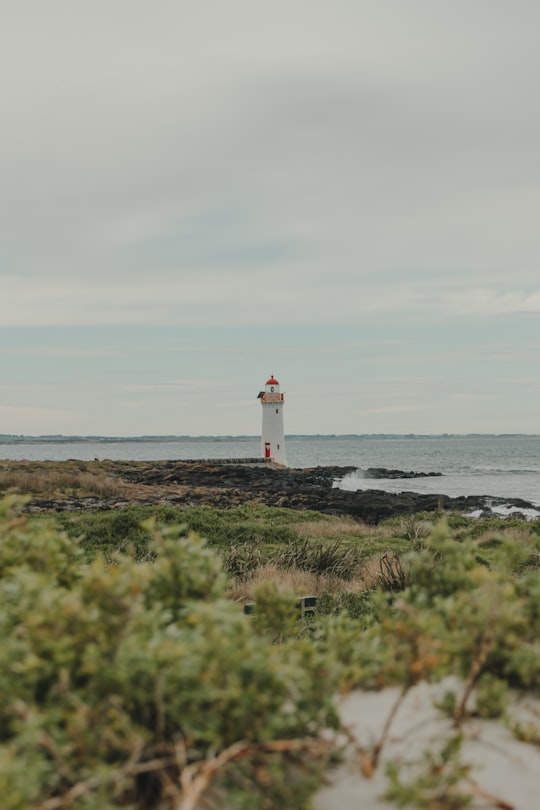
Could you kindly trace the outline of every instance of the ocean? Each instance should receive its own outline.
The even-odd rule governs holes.
[[[394,492],[406,490],[423,493],[439,493],[451,496],[466,495],[485,495],[500,498],[522,498],[540,507],[540,435],[395,436],[287,436],[286,441],[288,466],[302,468],[320,466],[354,466],[358,470],[335,484],[345,489],[377,489]],[[18,437],[4,437],[0,444],[0,459],[53,460],[80,459],[157,460],[222,459],[257,457],[260,452],[260,437],[150,437],[113,439],[94,437],[78,441],[69,437],[46,437],[42,439]],[[373,479],[365,477],[365,470],[373,467],[428,473],[441,473],[440,477],[401,479]]]

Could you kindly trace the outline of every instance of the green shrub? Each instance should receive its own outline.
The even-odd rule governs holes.
[[[216,509],[209,507],[176,507],[159,505],[155,506],[130,506],[98,513],[89,511],[76,513],[64,512],[58,515],[57,520],[70,537],[80,538],[81,546],[90,558],[98,552],[109,555],[118,550],[131,550],[142,560],[148,552],[151,536],[143,524],[152,517],[162,525],[175,525],[184,524],[205,538],[211,546],[226,550],[232,545],[246,545],[263,544],[270,545],[292,543],[297,536],[289,524],[298,520],[298,514],[292,511],[253,506],[230,509]],[[309,513],[312,520],[313,513]]]
[[[5,501],[0,508],[0,632],[4,641],[0,674],[0,792],[3,810],[36,810],[46,808],[102,810],[125,807],[144,810],[194,806],[201,791],[218,806],[261,808],[304,807],[319,778],[320,767],[331,750],[322,733],[337,722],[331,697],[336,687],[334,667],[308,640],[272,644],[272,635],[280,634],[283,609],[275,595],[266,592],[257,625],[224,598],[225,577],[219,561],[201,539],[182,528],[145,524],[151,558],[140,561],[129,555],[114,554],[109,565],[100,554],[91,562],[81,563],[78,543],[46,522],[17,517]]]
[[[454,674],[463,679],[464,691],[455,701],[456,723],[463,719],[472,690],[478,686],[479,709],[483,715],[492,711],[496,715],[504,704],[504,685],[537,690],[540,678],[540,582],[537,569],[526,564],[536,543],[515,543],[509,537],[491,548],[489,559],[483,560],[478,551],[479,541],[467,536],[457,540],[443,521],[423,543],[424,549],[405,555],[407,576],[403,588],[374,591],[370,598],[377,621],[369,624],[359,640],[357,630],[344,620],[324,626],[325,640],[348,669],[348,676],[364,687],[379,687],[397,683],[407,688],[420,680],[436,680],[445,675]]]
[[[346,612],[349,617],[355,619],[367,619],[374,616],[375,607],[372,598],[372,591],[366,591],[357,593],[348,591],[336,593],[326,592],[320,595],[317,600],[317,614],[321,616],[341,613]]]
[[[426,751],[419,761],[409,768],[414,774],[407,782],[402,778],[403,766],[399,763],[389,763],[387,770],[389,785],[384,795],[385,798],[396,803],[399,808],[412,807],[421,810],[428,808],[437,808],[437,810],[459,810],[470,805],[473,799],[469,780],[471,767],[460,760],[462,741],[461,735],[455,735],[445,742],[439,751]]]
[[[151,532],[142,524],[154,514],[151,508],[127,507],[122,509],[99,512],[60,513],[56,518],[57,522],[64,530],[68,536],[77,540],[89,559],[100,553],[108,558],[118,551],[133,552],[138,559],[143,559],[148,553],[151,540]]]

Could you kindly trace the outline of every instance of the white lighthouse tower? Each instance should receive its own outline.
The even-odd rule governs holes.
[[[286,458],[285,445],[283,415],[284,396],[280,391],[280,384],[272,375],[266,382],[264,391],[259,392],[258,397],[261,401],[263,411],[261,445],[261,455],[266,458],[272,458],[275,462],[285,465],[287,464]]]

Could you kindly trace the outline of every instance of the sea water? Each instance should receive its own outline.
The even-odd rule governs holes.
[[[540,507],[540,436],[523,435],[501,436],[290,436],[286,438],[289,467],[304,468],[318,466],[352,466],[356,470],[335,483],[345,489],[379,489],[392,492],[407,491],[450,495],[489,495],[499,498],[522,498]],[[58,437],[41,440],[10,437],[0,444],[0,459],[53,460],[75,459],[154,460],[224,459],[258,457],[260,453],[260,437],[214,437],[142,438],[110,439],[97,437],[81,440]],[[420,473],[441,473],[436,477],[398,479],[366,478],[366,469],[377,467]]]

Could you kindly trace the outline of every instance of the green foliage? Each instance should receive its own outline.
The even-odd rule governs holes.
[[[260,585],[255,592],[255,600],[252,619],[256,632],[269,636],[272,642],[279,642],[296,634],[298,617],[295,598],[292,593],[280,593],[275,582],[270,581]]]
[[[117,550],[133,550],[138,558],[142,559],[148,552],[151,535],[144,525],[148,519],[153,518],[161,525],[185,525],[205,538],[209,544],[218,548],[228,549],[231,545],[284,544],[291,542],[297,537],[290,524],[299,523],[299,513],[292,510],[278,509],[251,505],[230,509],[216,509],[208,507],[134,506],[103,512],[60,513],[57,520],[70,537],[81,538],[81,544],[89,556],[99,552],[110,554]],[[308,522],[313,520],[314,512],[301,513],[300,521]]]
[[[475,689],[475,713],[482,718],[496,718],[501,717],[504,713],[508,704],[509,696],[509,687],[507,681],[494,675],[490,672],[486,671],[478,679]]]
[[[419,762],[408,764],[414,773],[409,782],[402,779],[403,766],[396,763],[390,763],[387,768],[387,775],[389,779],[389,785],[384,795],[385,798],[396,803],[399,808],[415,807],[421,810],[425,808],[437,808],[437,810],[459,810],[472,802],[472,795],[467,790],[467,782],[471,767],[462,763],[459,758],[462,741],[461,735],[455,735],[447,740],[438,752],[426,751]]]
[[[270,564],[284,571],[294,569],[318,575],[332,576],[345,580],[352,580],[359,573],[362,563],[362,556],[357,548],[338,540],[322,543],[305,538],[302,540],[296,539],[284,545],[266,545],[260,540],[244,543],[236,542],[227,549],[221,549],[225,570],[239,581],[247,579],[256,568],[265,564]]]
[[[479,561],[478,543],[470,537],[457,542],[442,523],[430,539],[428,549],[410,560],[412,585],[404,595],[404,608],[409,614],[430,616],[434,626],[440,624],[439,637],[451,658],[453,672],[466,678],[473,677],[475,682],[483,672],[490,672],[495,676],[511,680],[514,685],[531,686],[540,673],[536,637],[539,628],[537,610],[539,593],[537,573],[531,570],[518,577],[515,572],[529,555],[527,547],[506,540],[494,547],[487,562]]]
[[[345,612],[350,617],[354,619],[368,619],[374,617],[375,607],[371,591],[365,591],[357,593],[348,591],[334,593],[326,592],[320,595],[317,600],[317,613],[319,616],[335,614]]]
[[[269,557],[270,561],[280,568],[293,568],[317,574],[326,574],[335,576],[345,580],[353,578],[357,574],[361,557],[354,546],[347,545],[338,540],[327,543],[314,542],[308,539],[302,541],[296,540]]]
[[[225,577],[218,560],[197,536],[179,527],[158,528],[154,521],[142,527],[149,537],[147,558],[116,553],[108,564],[100,554],[88,563],[81,563],[76,542],[50,524],[17,517],[6,502],[0,508],[0,632],[4,640],[0,676],[0,793],[4,810],[36,810],[43,807],[94,810],[171,808],[196,801],[202,791],[220,805],[252,808],[305,807],[329,748],[321,734],[337,722],[331,697],[336,685],[334,665],[308,640],[272,645],[270,637],[283,634],[284,602],[269,590],[260,596],[260,616],[254,623],[224,597]]]
[[[350,580],[357,575],[365,554],[362,546],[331,535],[334,524],[339,527],[340,521],[309,511],[303,512],[250,505],[233,509],[223,510],[206,507],[129,507],[102,513],[62,513],[57,519],[71,538],[78,538],[89,560],[98,552],[110,559],[116,550],[134,554],[141,561],[150,555],[151,534],[147,520],[153,519],[161,525],[184,525],[202,536],[221,555],[225,571],[239,582],[247,580],[259,566],[270,564],[284,570],[297,569],[318,575],[323,574]],[[323,526],[331,536],[322,540],[298,535],[305,525]]]
[[[510,722],[509,726],[517,739],[526,743],[532,744],[540,748],[540,724],[531,722],[524,723],[520,721],[515,722]]]
[[[268,555],[259,541],[254,543],[234,544],[222,551],[223,564],[225,571],[239,582],[244,581],[250,577],[257,568],[264,564]]]
[[[103,512],[82,512],[78,513],[62,512],[57,517],[57,521],[68,536],[79,541],[81,548],[89,559],[100,553],[108,558],[118,551],[133,552],[139,560],[148,555],[151,541],[151,531],[143,525],[146,520],[153,516],[152,510],[139,507],[128,507],[122,509]]]
[[[370,611],[354,619],[349,614],[326,610],[328,615],[320,617],[314,636],[318,645],[339,661],[342,688],[382,689],[391,686],[400,686],[400,699],[387,719],[381,738],[364,755],[370,769],[376,768],[394,715],[407,692],[420,681],[435,682],[449,675],[457,676],[454,686],[436,706],[452,718],[452,727],[459,730],[471,715],[487,718],[505,717],[511,688],[539,691],[540,677],[540,581],[537,569],[528,563],[536,551],[537,539],[522,528],[517,537],[503,531],[486,549],[484,533],[475,539],[461,532],[457,536],[443,520],[415,550],[396,558],[407,572],[406,581],[398,588],[380,587],[369,594]],[[442,752],[444,762],[427,753],[422,763],[415,763],[412,780],[402,780],[398,765],[390,765],[390,787],[387,796],[400,806],[458,808],[469,801],[468,793],[462,789],[466,770],[452,757],[444,759],[453,750],[451,746]],[[512,724],[516,734],[535,743],[540,737],[536,727]]]
[[[510,688],[538,690],[540,682],[540,537],[536,528],[517,521],[476,521],[452,515],[431,528],[425,516],[413,516],[365,536],[341,534],[330,518],[290,510],[248,506],[226,511],[199,507],[138,507],[98,514],[62,515],[63,535],[50,519],[22,519],[5,502],[0,508],[0,598],[5,609],[0,619],[6,665],[0,671],[0,691],[10,698],[0,705],[0,792],[7,810],[37,810],[40,801],[62,799],[65,807],[96,809],[123,807],[168,810],[202,785],[215,806],[260,808],[303,807],[318,778],[323,729],[336,723],[331,698],[334,689],[401,687],[402,698],[416,683],[456,675],[455,686],[438,704],[460,729],[469,715],[497,718],[505,714]],[[257,567],[270,562],[273,566],[348,577],[369,574],[367,592],[328,592],[319,596],[315,621],[299,622],[294,597],[268,582],[256,591],[254,612],[249,618],[225,599],[226,573],[245,580]],[[406,780],[401,769],[390,764],[388,797],[401,806],[457,808],[467,803],[468,767],[459,761],[460,736],[453,735],[440,750],[415,763]],[[538,729],[514,724],[515,733],[538,744]],[[371,765],[376,766],[387,730],[374,747]],[[319,535],[317,519],[326,524]]]
[[[57,531],[52,520],[30,521],[19,513],[25,499],[9,496],[0,502],[0,578],[7,577],[18,571],[20,565],[24,566],[25,571],[37,574],[42,573],[55,578],[58,584],[69,585],[78,575],[78,570],[74,563],[80,555],[77,543]]]

